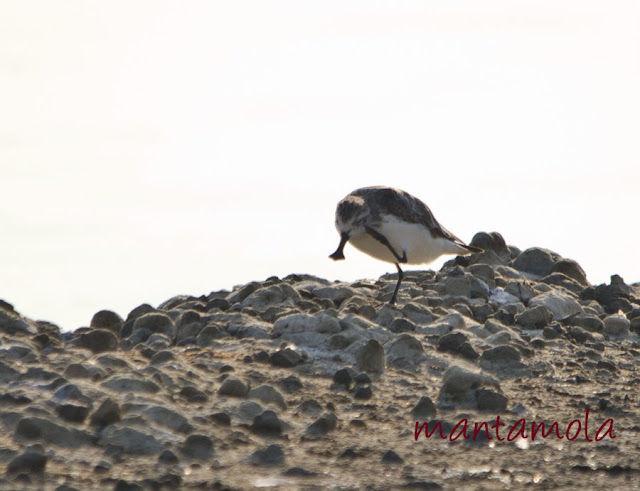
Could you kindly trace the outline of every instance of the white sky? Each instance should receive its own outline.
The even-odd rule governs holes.
[[[640,281],[640,233],[638,227],[640,166],[640,3],[636,1],[449,1],[157,1],[66,2],[3,0],[0,9],[0,294],[26,316],[53,321],[66,330],[88,324],[94,312],[107,307],[124,316],[141,302],[156,304],[178,293],[201,294],[273,275],[308,273],[332,279],[374,278],[395,268],[346,247],[346,261],[335,263],[327,258],[339,241],[333,223],[336,202],[358,186],[385,184],[400,187],[423,199],[443,225],[468,242],[477,231],[497,231],[517,247],[543,246],[580,262],[592,283],[605,282],[616,272],[630,282]]]

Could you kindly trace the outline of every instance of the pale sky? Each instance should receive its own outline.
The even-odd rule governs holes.
[[[334,263],[327,257],[338,244],[333,215],[337,201],[357,187],[382,184],[403,188],[426,202],[443,225],[468,242],[477,231],[497,231],[518,248],[542,246],[579,261],[592,283],[607,282],[614,272],[630,283],[640,281],[639,197],[640,162],[640,1],[443,1],[134,1],[1,1],[0,14],[0,297],[31,318],[53,321],[67,331],[88,324],[96,310],[111,309],[123,316],[143,302],[155,305],[176,294],[198,295],[275,275],[306,272],[333,280],[373,279],[396,269],[346,246],[346,261]],[[438,269],[446,257],[430,266]]]

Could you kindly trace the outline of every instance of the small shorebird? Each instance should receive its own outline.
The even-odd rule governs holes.
[[[347,242],[366,254],[383,261],[394,263],[398,271],[398,281],[389,304],[394,304],[397,300],[397,294],[404,275],[399,263],[416,264],[430,263],[444,254],[457,254],[464,255],[483,250],[467,245],[437,222],[429,208],[420,200],[400,189],[378,186],[357,189],[348,195],[338,203],[336,211],[336,226],[341,236],[338,249],[328,257],[337,260],[345,259],[343,249]]]

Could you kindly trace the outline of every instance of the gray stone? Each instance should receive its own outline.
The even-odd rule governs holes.
[[[150,455],[159,454],[163,449],[163,445],[153,436],[132,428],[120,426],[119,424],[113,424],[106,427],[101,431],[98,444],[105,447],[109,445],[120,447],[124,453],[135,455]]]
[[[436,410],[435,406],[432,401],[428,396],[422,396],[418,403],[416,405],[411,411],[411,416],[416,419],[423,420],[430,420],[434,418],[436,414]]]
[[[383,347],[378,340],[371,339],[356,352],[356,365],[358,370],[369,373],[383,373],[385,369],[385,352]]]
[[[571,326],[567,332],[568,336],[576,341],[576,342],[581,343],[591,342],[595,340],[592,334],[580,327],[575,326]]]
[[[504,287],[504,291],[516,297],[526,305],[528,305],[529,300],[535,296],[536,292],[525,282],[512,280],[508,282],[506,286]]]
[[[302,360],[301,355],[297,352],[289,348],[285,348],[270,355],[269,360],[272,365],[280,367],[292,367],[298,365]]]
[[[195,434],[188,437],[180,450],[183,456],[193,459],[200,460],[207,460],[212,458],[214,448],[212,439],[205,435]]]
[[[234,397],[246,397],[249,392],[249,387],[247,383],[239,378],[230,376],[225,379],[218,391],[218,395],[224,395]]]
[[[526,310],[522,313],[516,316],[515,319],[516,323],[525,328],[532,329],[540,329],[550,323],[553,317],[550,311],[545,305],[537,305]]]
[[[175,337],[176,332],[173,320],[166,314],[159,312],[151,312],[153,313],[148,313],[141,316],[136,319],[133,325],[133,331],[132,335],[138,330],[146,330],[152,333],[160,333],[165,335],[172,339]]]
[[[293,307],[301,298],[297,291],[289,285],[282,283],[261,288],[253,292],[244,299],[241,303],[242,307],[250,307],[259,312],[264,312],[269,308],[275,306],[288,306]]]
[[[575,260],[569,259],[563,259],[554,264],[552,271],[553,272],[561,273],[573,279],[583,286],[589,286],[585,271],[582,268]]]
[[[488,411],[498,413],[505,411],[508,403],[508,398],[502,394],[489,389],[479,388],[476,392],[477,409],[480,411]]]
[[[590,332],[594,332],[599,333],[603,332],[604,326],[604,322],[600,318],[595,315],[585,314],[580,314],[571,320],[572,325],[582,328]]]
[[[398,338],[390,343],[386,353],[389,366],[390,365],[415,366],[420,360],[424,352],[424,348],[419,340],[408,334],[401,334]]]
[[[158,424],[169,428],[180,433],[186,433],[192,430],[192,428],[185,417],[177,412],[161,406],[151,406],[143,411],[143,415],[152,421]]]
[[[318,419],[307,427],[306,431],[306,435],[316,437],[324,435],[336,429],[337,423],[337,419],[334,413],[326,413]]]
[[[16,429],[16,435],[22,437],[30,439],[35,438],[41,439],[49,443],[58,445],[62,447],[73,448],[84,445],[91,445],[96,440],[93,436],[83,431],[73,429],[69,429],[43,418],[37,417],[24,417],[18,421]]]
[[[255,465],[264,466],[275,466],[284,463],[285,458],[281,446],[273,444],[265,448],[255,451],[250,458],[250,462]]]
[[[11,367],[11,366],[0,361],[0,383],[7,383],[17,379],[20,376],[20,372]]]
[[[21,334],[32,335],[37,334],[36,330],[33,326],[23,319],[22,319],[16,314],[10,313],[0,308],[0,332],[2,332],[10,335]]]
[[[208,397],[206,393],[195,387],[191,386],[186,386],[180,390],[179,395],[188,401],[193,403],[206,402],[208,401]]]
[[[541,278],[548,275],[552,272],[556,262],[559,258],[558,255],[546,249],[535,247],[523,251],[514,261],[512,265],[515,269]]]
[[[101,427],[109,425],[120,421],[121,417],[120,408],[118,404],[111,399],[106,399],[100,406],[91,416],[90,421],[91,425]]]
[[[550,291],[536,296],[530,300],[529,305],[533,307],[540,305],[544,305],[551,313],[554,320],[562,321],[574,315],[582,312],[582,308],[578,301],[569,295],[558,291]]]
[[[480,372],[476,372],[454,365],[448,368],[443,376],[443,383],[438,396],[438,402],[441,407],[446,408],[460,408],[477,409],[477,404],[476,391],[482,387],[489,387],[500,390],[499,384],[496,380],[489,376]]]
[[[149,380],[144,380],[122,376],[113,376],[102,383],[102,387],[119,392],[157,393],[161,388],[154,382]]]
[[[111,330],[103,329],[91,329],[93,330],[81,334],[77,337],[74,344],[79,347],[87,349],[95,354],[110,351],[115,351],[118,347],[118,340]]]
[[[33,448],[37,446],[31,446],[23,453],[17,456],[10,461],[7,467],[7,474],[16,474],[23,473],[28,474],[41,473],[45,470],[48,458],[39,448]]]
[[[401,457],[395,452],[391,450],[385,452],[382,457],[381,460],[382,463],[387,464],[395,465],[404,463],[404,459]]]
[[[93,315],[90,323],[90,327],[96,329],[106,329],[117,335],[119,335],[121,329],[125,321],[116,313],[108,310],[102,310]]]
[[[390,324],[388,328],[390,332],[398,333],[407,332],[411,332],[415,331],[416,327],[413,323],[405,319],[401,318],[395,318]]]
[[[510,258],[510,253],[504,239],[500,233],[496,232],[487,233],[485,232],[478,232],[473,237],[470,245],[481,249],[485,252],[490,251],[494,252],[499,259],[506,263]]]
[[[273,335],[292,342],[302,346],[320,347],[327,343],[331,335],[341,332],[340,322],[335,318],[322,312],[314,314],[293,314],[282,317],[275,322],[273,328]]]
[[[256,416],[251,427],[251,432],[264,436],[278,436],[282,433],[283,425],[275,412],[268,410]]]
[[[89,407],[82,405],[68,403],[56,406],[56,413],[63,419],[67,421],[77,423],[81,423],[85,420],[88,415],[89,411]]]
[[[627,317],[621,314],[608,315],[604,320],[604,327],[603,332],[606,336],[616,338],[621,337],[625,337],[629,335],[630,327],[630,322]]]
[[[329,286],[325,287],[320,287],[316,288],[312,291],[312,295],[316,298],[324,299],[328,299],[332,301],[337,305],[341,304],[346,300],[356,295],[356,292],[353,288],[345,286]]]
[[[504,363],[519,362],[521,359],[521,353],[516,349],[511,346],[505,345],[497,346],[484,351],[479,360],[493,363]]]
[[[105,372],[99,367],[95,365],[88,363],[72,363],[66,367],[64,372],[64,376],[68,378],[90,378],[95,380],[99,380],[105,377]]]
[[[232,304],[236,303],[240,303],[259,288],[260,288],[260,284],[256,282],[250,282],[236,290],[228,295],[226,299]]]
[[[288,407],[282,395],[278,390],[273,387],[269,385],[262,385],[248,391],[248,397],[260,400],[264,403],[272,403],[277,405],[281,409],[285,410]]]

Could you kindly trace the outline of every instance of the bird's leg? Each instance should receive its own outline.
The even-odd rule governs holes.
[[[341,260],[345,259],[345,257],[343,251],[344,247],[349,239],[349,235],[347,233],[343,232],[342,231],[340,242],[338,247],[334,253],[329,256],[331,258],[335,260]]]
[[[401,283],[403,278],[403,272],[400,267],[398,263],[394,263],[398,271],[398,281],[395,288],[394,292],[389,303],[390,305],[394,305],[396,303],[397,299],[397,294]]]
[[[400,256],[391,245],[385,236],[379,232],[372,228],[368,226],[365,227],[366,232],[370,234],[373,238],[377,240],[388,248],[399,263],[406,263],[407,261],[406,251],[403,251],[403,255],[401,258]]]

